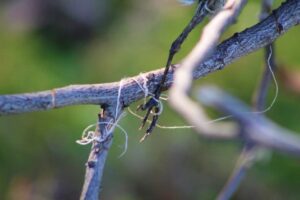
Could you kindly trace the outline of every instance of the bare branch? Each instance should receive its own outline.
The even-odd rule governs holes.
[[[110,108],[105,108],[101,114],[99,114],[99,118],[96,129],[95,134],[96,137],[102,140],[95,140],[92,145],[90,154],[87,162],[86,163],[86,172],[85,176],[84,183],[80,199],[83,200],[98,200],[100,192],[104,168],[110,146],[112,145],[113,132],[115,127],[112,121],[115,121],[114,117],[111,117],[109,113]]]
[[[193,78],[199,78],[222,68],[241,57],[257,50],[269,44],[293,26],[298,25],[300,21],[300,2],[297,0],[289,0],[280,6],[273,14],[263,21],[241,32],[236,34],[218,46],[212,56],[204,62],[197,64],[197,68],[193,72]],[[42,92],[11,95],[4,95],[0,96],[0,115],[6,115],[53,109],[66,106],[86,104],[105,105],[109,105],[116,101],[117,97],[119,82],[114,83],[83,85],[73,85]],[[133,79],[130,78],[125,81],[123,89],[124,92],[121,98],[125,106],[144,97],[144,93]],[[148,80],[148,86],[150,93],[154,91],[162,76],[164,69],[159,69],[145,74]],[[174,70],[170,70],[164,90],[171,86]],[[136,75],[136,78],[141,84],[144,80]]]

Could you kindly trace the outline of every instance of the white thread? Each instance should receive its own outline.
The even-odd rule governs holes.
[[[141,85],[139,81],[134,77],[132,79],[137,83],[140,88],[144,93],[144,100],[145,102],[147,97],[149,94],[152,98],[154,95],[154,94],[150,92],[149,91],[147,84],[148,80],[146,76],[142,73],[141,72],[139,76],[141,76],[143,80],[143,85]],[[161,94],[159,98],[162,100],[163,100],[167,101],[168,97],[166,94]],[[156,98],[155,100],[157,100]]]
[[[261,111],[252,112],[255,114],[262,114],[267,112],[272,108],[276,101],[278,97],[279,89],[278,83],[276,79],[276,77],[271,65],[270,61],[272,57],[273,51],[271,44],[270,47],[270,52],[267,60],[267,64],[273,80],[274,81],[275,89],[275,94],[273,99],[270,105],[265,109]]]
[[[127,152],[128,146],[128,134],[126,130],[116,122],[115,123],[107,122],[97,122],[99,123],[92,124],[86,127],[83,132],[81,140],[78,140],[75,142],[81,145],[86,145],[91,143],[92,142],[100,142],[98,143],[104,142],[107,138],[107,137],[111,135],[111,132],[107,132],[109,133],[106,137],[96,136],[95,132],[93,131],[87,131],[91,128],[98,125],[104,124],[108,125],[112,125],[112,129],[111,127],[112,130],[114,126],[118,128],[123,132],[125,136],[125,140],[124,149],[122,153],[121,153],[119,157],[121,157]]]
[[[107,126],[105,126],[105,133],[109,133],[109,134],[105,136],[105,135],[96,136],[94,132],[95,131],[90,131],[86,134],[87,131],[94,126],[98,124],[97,123],[95,124],[90,125],[83,130],[82,134],[82,138],[84,145],[88,144],[94,141],[101,142],[103,142],[111,133],[112,132],[107,129]],[[113,119],[112,119],[108,122],[98,122],[99,126],[100,124],[104,124],[113,125],[110,128],[112,131],[118,123],[121,118],[123,118],[124,114],[122,114],[118,119],[117,121],[113,123]],[[80,144],[80,140],[75,141]],[[86,144],[85,142],[86,140]]]
[[[179,126],[164,126],[157,123],[156,126],[161,129],[188,129],[196,127],[194,126],[187,125]],[[139,119],[143,120],[143,117],[139,115],[133,111],[132,111],[130,107],[128,107],[128,112],[131,113],[131,114]],[[151,121],[149,120],[147,120],[147,123],[151,123]]]
[[[118,94],[117,97],[117,101],[114,120],[112,119],[108,122],[99,122],[95,124],[90,125],[84,129],[83,133],[82,134],[81,140],[77,140],[76,142],[81,145],[86,145],[91,143],[92,142],[98,142],[100,143],[105,141],[112,133],[111,129],[112,130],[116,127],[118,127],[125,135],[125,142],[124,149],[120,156],[118,157],[121,157],[126,153],[128,144],[128,135],[124,128],[119,125],[118,123],[119,121],[123,116],[122,114],[118,117],[120,102],[121,95],[122,89],[124,85],[124,79],[122,79],[119,84]],[[88,131],[91,127],[102,124],[112,125],[108,131],[108,126],[105,126],[105,133],[109,133],[106,135],[101,135],[97,136],[94,131]],[[112,121],[116,120],[115,121],[115,122]]]
[[[137,83],[140,88],[144,93],[144,104],[146,104],[146,99],[149,94],[152,96],[154,95],[151,93],[149,93],[149,88],[148,90],[147,84],[148,80],[143,73],[140,73],[139,77],[140,76],[141,76],[143,80],[143,85],[140,84],[138,80],[134,77],[132,79]]]
[[[163,103],[159,100],[153,97],[152,97],[158,104],[158,112],[155,112],[151,111],[151,114],[157,116],[161,115],[163,111]]]
[[[160,97],[161,100],[167,101],[168,99],[168,95],[164,94],[161,94]]]
[[[144,87],[145,97],[146,98],[148,96],[149,92],[149,90],[147,86],[148,79],[147,78],[142,72],[140,75],[142,77],[143,81],[143,85],[142,90]]]
[[[172,126],[167,126],[161,125],[157,123],[156,126],[157,127],[161,129],[188,129],[195,128],[195,126],[188,125]],[[213,123],[227,119],[233,116],[225,116],[223,117],[222,117],[215,119],[205,122],[206,123],[208,124]],[[134,116],[139,119],[143,119],[143,117],[134,112],[129,106],[128,108],[128,112]],[[149,120],[147,120],[147,123],[151,123],[151,121]]]
[[[78,140],[75,142],[81,145],[85,145],[89,144],[94,141],[101,142],[98,136],[97,138],[95,135],[95,132],[93,131],[88,131],[87,134],[85,130],[84,132],[84,136],[83,134],[81,140]]]
[[[204,123],[210,124],[220,121],[222,121],[226,119],[228,119],[232,117],[232,115],[228,115],[226,116],[220,117],[206,122]]]

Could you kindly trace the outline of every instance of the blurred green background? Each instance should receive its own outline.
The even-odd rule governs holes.
[[[0,94],[8,94],[39,91],[74,84],[101,83],[115,81],[144,72],[162,67],[166,60],[169,46],[186,24],[193,14],[195,7],[182,6],[175,0],[129,1],[113,0],[62,1],[17,0],[0,2]],[[102,191],[102,199],[123,200],[152,199],[213,199],[223,186],[231,171],[241,149],[241,144],[233,142],[211,141],[200,137],[191,130],[175,130],[171,131],[156,129],[151,137],[142,144],[138,143],[144,132],[137,130],[141,122],[129,114],[120,123],[129,133],[128,152],[119,159],[124,143],[124,137],[117,129],[113,146],[107,160]],[[90,146],[80,146],[74,142],[80,138],[83,129],[96,121],[99,106],[73,106],[56,110],[0,117],[0,199],[46,199],[78,199],[84,178],[85,166]],[[300,199],[300,159],[276,153],[270,153],[263,161],[256,164],[248,173],[234,199]],[[203,84],[214,84],[226,90],[250,104],[253,92],[257,86],[263,70],[263,51],[259,51],[241,59],[223,70],[212,74],[195,82],[194,92]],[[278,101],[266,115],[279,124],[300,133],[300,97],[297,93],[286,90],[281,81]],[[288,70],[297,70],[299,65],[299,28],[293,28],[276,42],[277,61]],[[249,2],[238,22],[227,31],[225,38],[256,23],[260,9],[260,0]],[[186,123],[165,104],[166,108],[158,123],[165,125],[182,125]],[[191,34],[176,58],[176,62],[180,61],[190,50],[199,37],[200,27]],[[273,99],[274,90],[272,85],[268,99]],[[209,111],[213,118],[223,114]],[[275,8],[281,3],[277,0]]]

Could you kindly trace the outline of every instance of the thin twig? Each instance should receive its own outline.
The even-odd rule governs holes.
[[[102,180],[103,172],[106,159],[108,152],[109,149],[112,143],[112,137],[108,137],[106,141],[102,143],[94,142],[92,146],[90,154],[88,160],[86,164],[86,173],[83,187],[80,199],[83,200],[94,200],[99,199],[100,183],[101,185]],[[100,129],[101,131],[100,125],[96,128],[96,132],[99,137],[101,134]],[[102,122],[102,117],[99,117],[99,122]],[[106,129],[102,129],[103,132]]]
[[[80,199],[83,200],[98,200],[100,192],[104,168],[110,146],[112,145],[112,142],[114,127],[111,122],[115,118],[110,117],[108,111],[110,109],[104,109],[102,113],[99,116],[98,124],[95,132],[97,137],[104,139],[102,142],[96,141],[93,142],[88,160],[86,163],[86,172],[82,191]]]
[[[249,147],[245,146],[238,160],[234,170],[233,171],[229,179],[220,193],[217,198],[217,200],[226,200],[230,199],[235,192],[238,187],[245,176],[247,171],[252,165],[255,159],[256,150],[251,144]]]

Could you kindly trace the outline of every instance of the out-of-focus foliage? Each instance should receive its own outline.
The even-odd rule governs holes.
[[[73,84],[109,82],[163,66],[171,43],[188,21],[193,13],[194,7],[181,6],[176,0],[130,1],[115,0],[111,1],[62,1],[15,0],[2,2],[0,9],[1,16],[0,21],[0,94],[38,91]],[[106,166],[102,193],[103,199],[213,199],[224,183],[233,167],[241,146],[233,142],[209,141],[200,137],[191,130],[177,130],[169,131],[156,129],[151,137],[142,144],[138,142],[143,133],[138,130],[140,121],[129,115],[122,119],[121,124],[129,133],[129,148],[124,157],[118,159],[125,138],[116,130],[115,139]],[[83,129],[96,121],[99,108],[95,106],[76,106],[51,111],[0,117],[0,199],[78,199],[84,176],[84,166],[90,147],[77,145],[75,141],[79,138]],[[285,155],[269,153],[267,158],[253,167],[236,195],[236,199],[300,199],[300,161]],[[263,55],[260,51],[239,60],[226,69],[208,76],[196,82],[195,91],[203,84],[208,83],[218,85],[250,104],[252,96],[263,69]],[[300,110],[299,95],[291,93],[280,87],[280,95],[275,105],[267,115],[278,123],[290,129],[300,132],[299,114]],[[299,64],[299,28],[294,28],[276,42],[276,51],[278,62],[297,71]],[[256,23],[259,13],[259,1],[250,1],[239,20],[226,34],[225,38]],[[159,122],[165,125],[185,124],[166,104],[166,108]],[[199,37],[200,26],[191,35],[176,58],[178,62],[187,54]],[[272,87],[268,99],[272,99],[274,93]],[[209,111],[216,117],[222,114]],[[88,25],[82,26],[82,18]]]

